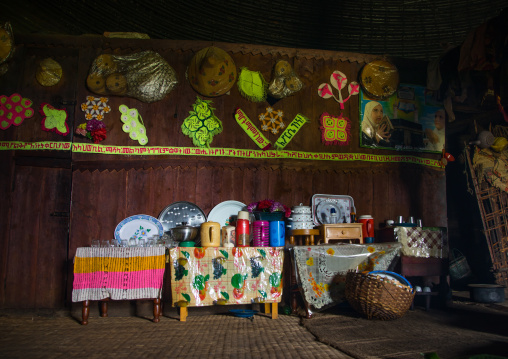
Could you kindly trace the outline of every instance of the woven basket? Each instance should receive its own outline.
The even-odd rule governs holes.
[[[348,271],[346,278],[345,296],[349,303],[355,310],[364,315],[369,319],[393,320],[401,317],[409,310],[415,295],[413,289],[405,285],[396,285],[375,275]]]

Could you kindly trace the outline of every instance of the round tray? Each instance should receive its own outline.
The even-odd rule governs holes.
[[[161,212],[158,218],[162,225],[165,233],[173,228],[180,225],[184,222],[188,225],[194,227],[199,227],[203,223],[207,221],[207,218],[204,212],[196,205],[190,202],[180,201],[181,202],[176,202],[169,205]]]

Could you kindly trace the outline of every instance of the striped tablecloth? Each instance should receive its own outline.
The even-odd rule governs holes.
[[[74,276],[72,296],[72,302],[78,302],[88,300],[100,300],[108,298],[115,300],[148,299],[161,297],[165,267],[165,247],[141,248],[103,248],[79,247],[74,260]]]

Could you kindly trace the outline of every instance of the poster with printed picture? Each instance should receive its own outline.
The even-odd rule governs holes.
[[[441,152],[445,144],[445,110],[441,104],[433,100],[433,95],[422,86],[401,84],[393,95],[384,100],[379,100],[369,97],[365,92],[361,90],[360,113],[360,143],[362,147],[386,149],[437,152]]]

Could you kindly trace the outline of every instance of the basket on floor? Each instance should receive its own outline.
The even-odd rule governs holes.
[[[392,281],[377,275],[366,273],[359,273],[352,271],[348,271],[346,278],[345,295],[348,302],[355,310],[364,315],[369,319],[374,318],[384,320],[390,320],[402,317],[410,309],[415,293],[411,287],[400,283],[394,284]]]

